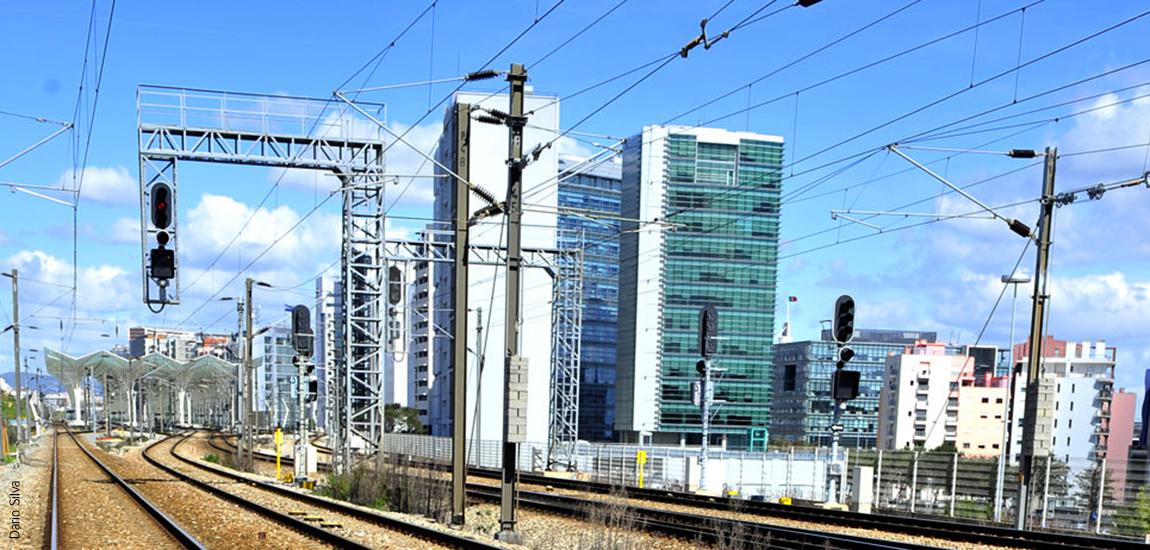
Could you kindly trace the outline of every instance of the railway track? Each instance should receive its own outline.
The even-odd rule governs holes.
[[[1132,540],[1070,535],[1037,531],[1021,531],[999,526],[974,524],[919,517],[890,516],[830,510],[765,502],[739,501],[739,513],[766,518],[777,518],[812,522],[843,527],[866,528],[909,535],[965,542],[974,544],[1046,550],[1084,549],[1099,550],[1146,550],[1149,546]],[[531,474],[522,474],[520,484],[546,486],[562,489],[600,494],[618,493],[628,498],[643,501],[683,506],[699,509],[731,511],[731,499],[654,489],[621,488],[607,484],[547,477]],[[499,471],[470,469],[469,475],[498,478]]]
[[[175,548],[204,549],[203,545],[183,528],[100,460],[79,441],[76,435],[61,425],[54,435],[51,480],[51,497],[47,544],[50,548],[81,547],[146,546],[160,548]],[[62,462],[65,475],[60,475]],[[65,443],[61,450],[61,437]]]
[[[786,550],[825,549],[874,550],[926,550],[938,547],[906,542],[893,542],[858,536],[829,533],[815,530],[783,527],[753,522],[722,519],[707,515],[668,511],[661,509],[631,506],[627,503],[624,514],[634,519],[636,528],[693,541],[697,540],[712,544],[719,543],[725,547],[750,548],[776,548]],[[588,520],[593,520],[597,513],[594,507],[604,503],[575,497],[536,492],[520,491],[518,497],[521,506],[553,514],[572,516]],[[473,485],[468,487],[468,496],[496,502],[500,499],[500,487]]]
[[[212,490],[228,494],[225,498],[241,499],[260,506],[269,517],[292,522],[302,522],[296,517],[304,517],[303,524],[310,529],[317,529],[308,519],[321,519],[320,527],[326,534],[341,538],[336,545],[342,548],[391,547],[413,547],[413,541],[423,548],[430,542],[439,547],[460,548],[493,549],[502,547],[449,532],[393,518],[373,511],[351,506],[272,483],[260,481],[220,468],[212,467],[186,457],[177,452],[180,445],[193,436],[189,434],[180,437],[168,450],[168,456],[185,467],[182,471],[169,464],[155,464],[195,485],[203,484]],[[372,533],[377,534],[381,531],[387,531],[412,540],[381,543],[377,540],[371,540]],[[222,486],[232,487],[236,492],[222,490]],[[196,470],[196,475],[191,475],[187,467]],[[338,535],[332,530],[341,530],[345,535]],[[148,460],[157,461],[153,455]]]
[[[909,536],[969,543],[978,545],[1045,550],[1087,549],[1094,550],[1145,550],[1150,547],[1137,541],[1111,538],[1091,537],[1040,531],[1021,531],[997,525],[983,525],[930,518],[867,514],[744,500],[737,500],[738,506],[732,506],[732,499],[656,489],[640,489],[593,482],[547,477],[541,475],[520,473],[520,485],[543,487],[603,495],[614,494],[643,503],[677,506],[725,512],[732,512],[733,507],[744,517],[756,517],[766,521],[774,519],[807,522],[837,527],[867,529]],[[479,478],[500,479],[501,471],[483,468],[469,468],[468,475]],[[428,464],[437,469],[447,469],[441,464]],[[257,458],[264,460],[269,457],[261,453],[256,453]]]

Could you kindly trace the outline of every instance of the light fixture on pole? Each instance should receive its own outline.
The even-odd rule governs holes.
[[[1018,274],[1011,274],[1001,276],[1002,283],[1012,285],[1014,294],[1012,302],[1010,329],[1010,337],[1008,346],[1007,395],[1004,401],[1003,424],[1003,432],[997,468],[996,487],[994,510],[994,518],[996,522],[1001,520],[1002,507],[1004,498],[1003,494],[1006,463],[1010,456],[1009,450],[1012,439],[1011,435],[1012,427],[1012,413],[1014,408],[1016,371],[1013,351],[1015,334],[1015,316],[1018,292],[1018,285],[1029,283],[1033,280],[1029,276]]]

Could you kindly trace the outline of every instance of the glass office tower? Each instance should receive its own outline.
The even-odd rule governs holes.
[[[701,307],[712,303],[718,309],[720,338],[714,364],[716,370],[714,399],[723,401],[712,421],[712,433],[737,448],[746,445],[751,428],[766,428],[769,420],[780,197],[783,142],[781,137],[706,128],[650,126],[629,141],[624,153],[622,211],[624,220],[620,257],[620,315],[616,426],[621,440],[698,443],[700,439],[700,408],[692,403],[691,383],[699,379],[698,316]]]
[[[581,340],[579,419],[579,439],[591,441],[611,441],[614,437],[616,345],[618,310],[620,180],[621,165],[617,162],[599,162],[561,156],[559,160],[560,178],[558,188],[559,215],[557,241],[560,248],[583,248],[583,310]]]

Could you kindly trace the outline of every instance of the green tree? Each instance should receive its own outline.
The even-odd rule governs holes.
[[[1095,463],[1090,467],[1078,473],[1075,477],[1075,487],[1074,496],[1077,506],[1082,510],[1088,511],[1091,523],[1094,521],[1100,495],[1102,499],[1103,510],[1112,510],[1114,506],[1114,491],[1111,486],[1112,478],[1108,478],[1103,482],[1103,471],[1099,464]]]
[[[1138,490],[1137,498],[1118,509],[1115,514],[1115,519],[1118,531],[1122,535],[1141,538],[1150,533],[1150,487],[1143,487]]]
[[[426,428],[419,419],[418,411],[412,408],[402,406],[397,403],[385,404],[384,411],[384,428],[386,433],[402,433],[421,434],[426,433]]]

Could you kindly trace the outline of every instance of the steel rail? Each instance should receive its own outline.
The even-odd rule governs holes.
[[[635,525],[646,531],[713,543],[726,540],[735,544],[768,545],[772,548],[797,549],[817,548],[824,549],[893,550],[933,550],[937,547],[908,542],[890,541],[860,536],[765,524],[704,515],[626,505],[622,512],[635,518]],[[522,505],[547,512],[586,519],[596,514],[595,509],[614,505],[601,500],[534,492],[519,491],[519,501]],[[473,486],[468,489],[469,494],[488,500],[499,499],[499,487],[485,486]]]
[[[272,492],[323,509],[348,515],[360,520],[378,525],[387,529],[401,532],[438,543],[458,548],[493,550],[504,547],[486,543],[440,530],[392,518],[379,513],[346,505],[336,501],[323,498],[269,482],[257,480],[231,472],[205,465],[195,460],[187,458],[176,453],[177,443],[170,451],[172,455],[182,462],[199,469]],[[268,459],[261,453],[255,453],[259,459]],[[209,444],[218,449],[224,450],[217,446],[209,438]],[[181,443],[191,436],[185,436]]]
[[[95,463],[113,482],[128,494],[154,519],[174,538],[185,548],[202,550],[207,548],[190,534],[173,519],[166,514],[101,461],[79,441],[74,433],[65,428],[67,434],[91,461]],[[51,541],[54,547],[58,540],[58,534],[55,529],[57,524],[57,513],[53,512],[53,533]],[[53,486],[53,507],[58,512],[58,505],[55,481]],[[54,481],[57,468],[53,467],[53,475]],[[58,438],[60,434],[56,433],[54,437]]]

